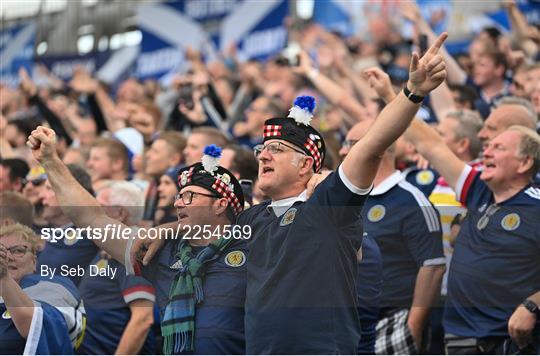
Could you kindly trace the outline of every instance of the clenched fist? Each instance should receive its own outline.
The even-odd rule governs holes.
[[[51,129],[43,126],[39,126],[34,130],[32,131],[26,143],[28,147],[32,150],[32,154],[37,161],[41,163],[44,161],[50,160],[58,157],[56,150],[57,143],[56,136],[55,132]]]

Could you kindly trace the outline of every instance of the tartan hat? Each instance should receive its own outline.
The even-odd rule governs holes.
[[[273,139],[283,140],[291,143],[297,146],[309,156],[314,159],[314,163],[313,168],[315,172],[320,171],[325,157],[325,144],[321,134],[315,129],[310,124],[315,106],[315,99],[310,96],[299,96],[294,100],[294,105],[289,111],[289,116],[286,118],[272,118],[265,121],[264,125],[263,142]]]
[[[178,172],[178,183],[180,191],[184,187],[194,185],[204,188],[214,193],[219,197],[226,198],[236,216],[244,209],[244,198],[242,188],[235,176],[229,171],[219,165],[219,159],[222,151],[221,148],[215,145],[210,145],[205,148],[201,161],[190,166],[182,168]]]

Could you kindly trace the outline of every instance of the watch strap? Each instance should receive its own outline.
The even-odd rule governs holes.
[[[540,309],[538,305],[531,300],[530,299],[526,299],[522,304],[528,311],[536,315],[537,317],[540,316]]]
[[[404,93],[407,98],[414,103],[420,103],[424,100],[424,96],[417,95],[413,93],[405,86],[403,90]]]

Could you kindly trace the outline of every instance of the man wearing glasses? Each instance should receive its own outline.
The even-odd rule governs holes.
[[[204,354],[245,354],[244,331],[244,318],[246,243],[247,236],[238,236],[231,224],[243,209],[244,201],[241,186],[233,174],[218,165],[221,149],[213,145],[206,149],[201,163],[196,163],[182,169],[178,175],[179,192],[174,204],[177,210],[178,222],[174,223],[173,239],[181,236],[181,239],[167,241],[153,261],[145,266],[132,260],[129,252],[135,236],[142,238],[150,235],[149,229],[141,235],[141,231],[128,231],[130,239],[92,240],[118,261],[125,264],[127,270],[139,274],[151,281],[154,286],[162,318],[163,354],[189,353]],[[94,198],[77,183],[56,154],[54,130],[39,126],[30,136],[27,143],[32,149],[34,156],[47,171],[48,178],[61,206],[76,226],[98,228],[104,230],[112,225],[124,230],[130,228],[109,217]]]
[[[314,107],[314,99],[309,97],[297,98],[288,118],[274,118],[266,121],[264,127],[264,145],[254,148],[259,162],[259,187],[272,201],[251,208],[239,216],[237,224],[251,226],[253,233],[247,263],[247,281],[245,326],[247,354],[315,354],[356,353],[360,338],[360,327],[357,313],[356,288],[357,252],[361,244],[362,229],[359,218],[364,201],[371,190],[381,157],[389,146],[403,133],[418,109],[423,97],[440,84],[446,76],[444,61],[437,53],[447,35],[443,34],[421,59],[414,55],[407,89],[384,109],[363,139],[355,144],[336,172],[328,176],[315,190],[310,198],[306,197],[307,182],[321,169],[325,154],[325,144],[320,134],[309,124]],[[315,71],[310,77],[323,76]]]
[[[406,134],[415,144],[418,150],[434,167],[454,190],[457,198],[468,210],[456,241],[448,278],[448,294],[444,321],[448,354],[483,353],[507,354],[517,352],[524,354],[537,354],[539,350],[540,336],[538,304],[540,306],[540,221],[540,188],[532,183],[540,164],[540,137],[533,130],[523,126],[512,126],[488,141],[483,152],[483,170],[479,171],[465,163],[455,156],[435,131],[419,120],[415,120]]]
[[[43,205],[41,195],[45,188],[45,183],[47,179],[46,173],[42,167],[38,166],[31,169],[28,173],[23,181],[24,187],[22,191],[23,196],[24,196],[31,202],[34,207],[34,219],[33,226],[38,230],[42,227],[46,226],[47,224],[46,220],[42,217],[43,211]]]

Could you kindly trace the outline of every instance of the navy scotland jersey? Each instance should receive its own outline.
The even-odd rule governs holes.
[[[364,234],[362,242],[362,258],[358,266],[357,282],[358,304],[358,310],[361,326],[361,338],[358,350],[358,354],[375,354],[376,325],[379,318],[380,300],[382,289],[382,258],[380,250],[377,244],[373,238]]]
[[[356,276],[358,264],[356,254],[361,245],[362,231],[360,220],[360,211],[369,191],[356,188],[345,177],[340,166],[339,173],[330,174],[315,190],[312,196],[306,201],[305,192],[299,196],[276,202],[259,204],[247,210],[239,216],[238,224],[251,226],[253,232],[248,259],[248,278],[246,298],[246,349],[248,354],[313,354],[356,353],[360,338],[360,328],[357,310]]]
[[[84,308],[77,290],[69,279],[61,277],[42,277],[37,274],[31,274],[23,277],[19,284],[21,288],[36,305],[28,337],[25,339],[20,335],[13,322],[11,316],[0,297],[0,354],[40,354],[73,354],[74,347],[79,345],[84,333]]]
[[[208,262],[203,280],[204,301],[196,306],[195,319],[195,333],[194,354],[245,354],[244,319],[244,310],[246,283],[246,268],[247,246],[246,240],[233,240],[218,259]],[[142,276],[154,285],[159,309],[162,317],[169,298],[171,285],[177,273],[182,267],[180,262],[176,255],[177,241],[167,241],[164,246],[152,260],[149,265],[140,267]],[[198,253],[201,248],[193,247],[194,253]],[[127,259],[127,265],[134,265]]]
[[[84,340],[78,351],[81,354],[114,354],[120,341],[125,328],[130,319],[131,314],[128,304],[136,300],[144,299],[155,302],[155,292],[151,284],[142,277],[127,275],[124,266],[115,260],[109,259],[98,254],[87,269],[79,285],[79,292],[85,303],[87,318],[86,330]],[[146,341],[139,353],[146,354],[151,354],[155,352],[154,343],[154,336],[150,330]],[[98,269],[101,273],[105,272],[109,275],[94,275]],[[109,274],[114,271],[114,277]]]
[[[442,247],[441,229],[438,215],[434,207],[420,191],[405,180],[401,172],[396,171],[377,186],[370,194],[363,211],[364,232],[375,240],[380,248],[383,262],[383,283],[381,299],[381,306],[386,312],[398,309],[409,308],[412,303],[417,275],[419,270],[422,266],[437,265],[445,265],[445,260]]]
[[[408,182],[417,188],[427,197],[431,194],[437,183],[437,181],[440,176],[435,170],[429,168],[427,169],[422,169],[415,167],[410,167],[402,171],[402,173],[405,177],[406,181]]]
[[[495,205],[493,194],[485,183],[479,177],[481,173],[466,165],[456,185],[456,197],[469,209],[457,238],[448,279],[448,296],[444,320],[445,332],[460,336],[480,338],[490,336],[499,336],[508,337],[508,320],[514,311],[526,298],[540,290],[540,187],[529,184],[512,197]]]
[[[36,270],[40,273],[42,266],[50,268],[56,268],[56,275],[60,275],[62,268],[65,270],[69,269],[77,272],[66,275],[77,285],[80,283],[83,273],[78,271],[84,271],[99,251],[96,245],[90,240],[86,238],[84,233],[80,234],[82,238],[77,238],[76,234],[65,234],[64,238],[54,241],[47,241],[43,250],[38,255]],[[73,223],[63,227],[65,229],[74,228]]]

